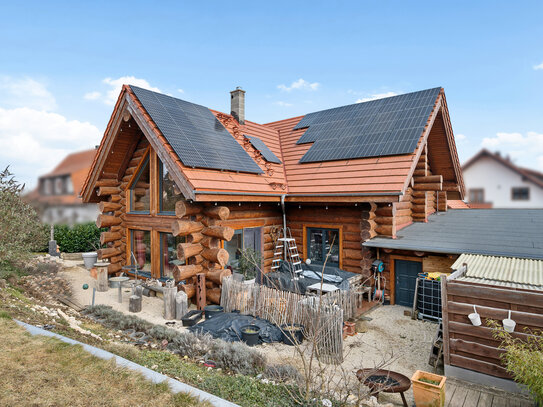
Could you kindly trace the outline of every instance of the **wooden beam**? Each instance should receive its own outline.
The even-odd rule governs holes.
[[[201,212],[202,208],[201,204],[193,204],[183,200],[180,200],[176,202],[175,207],[175,211],[176,217],[181,218],[185,217],[186,216],[195,215]]]
[[[100,237],[100,242],[102,245],[106,243],[119,240],[122,237],[120,233],[116,232],[101,232]]]
[[[96,226],[99,228],[108,227],[116,225],[120,225],[123,221],[119,218],[114,216],[99,214],[96,221]]]
[[[431,175],[427,176],[422,176],[414,177],[415,184],[416,183],[420,184],[433,183],[443,183],[443,179],[442,175]]]
[[[204,209],[204,214],[208,216],[216,219],[225,220],[229,218],[230,212],[229,208],[225,206],[213,206]]]
[[[103,196],[116,195],[120,193],[121,191],[122,190],[118,187],[99,187],[98,190],[97,195],[99,196]]]
[[[202,230],[202,232],[204,235],[218,238],[222,240],[230,241],[232,238],[235,232],[233,228],[225,226],[210,226],[212,227],[207,227]]]
[[[101,201],[98,205],[98,208],[100,212],[111,212],[119,210],[122,208],[121,204],[112,202]]]
[[[420,184],[416,184],[413,186],[413,190],[418,191],[441,191],[442,189],[442,184],[440,183],[422,183]]]
[[[483,288],[480,286],[471,285],[457,282],[451,282],[448,285],[449,291],[449,295],[458,296],[471,297],[475,299],[485,299],[522,305],[528,304],[531,306],[539,308],[543,308],[543,293],[529,292],[510,289],[497,288],[489,286]]]
[[[197,222],[185,220],[177,220],[172,223],[171,227],[173,236],[186,236],[190,234],[202,231],[204,227],[201,222]]]

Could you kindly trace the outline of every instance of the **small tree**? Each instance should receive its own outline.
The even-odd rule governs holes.
[[[525,385],[538,405],[543,405],[543,331],[533,332],[525,332],[529,334],[526,340],[515,338],[502,327],[497,321],[489,320],[488,323],[493,329],[493,337],[501,342],[500,347],[505,350],[501,357],[506,369],[512,376],[516,382]]]
[[[244,278],[248,280],[256,278],[257,270],[259,270],[261,265],[261,256],[259,252],[257,252],[251,248],[247,248],[240,251],[240,257],[238,266],[241,274],[243,274]]]
[[[47,236],[44,232],[44,229],[34,209],[22,200],[20,195],[24,187],[16,181],[8,166],[4,171],[0,172],[0,269],[7,270],[12,270],[21,262],[29,257],[32,251],[42,247],[46,244]]]

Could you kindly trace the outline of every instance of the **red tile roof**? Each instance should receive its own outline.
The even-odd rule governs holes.
[[[230,115],[211,110],[239,144],[241,144],[264,172],[263,174],[252,174],[187,167],[181,161],[128,85],[124,85],[105,134],[108,135],[118,112],[124,104],[123,99],[128,96],[131,103],[135,104],[142,117],[183,175],[198,200],[213,200],[211,196],[222,195],[246,195],[275,196],[276,200],[283,194],[303,196],[326,195],[332,196],[357,195],[397,196],[404,192],[409,185],[410,179],[430,131],[432,122],[440,106],[445,106],[443,91],[438,96],[424,132],[421,136],[416,150],[412,154],[299,164],[299,160],[312,144],[295,144],[306,129],[292,130],[303,116],[296,117],[267,124],[259,124],[247,120],[243,126]],[[259,157],[259,153],[244,139],[243,134],[259,137],[280,160],[281,164],[269,163]],[[91,200],[92,190],[88,187],[94,172],[94,181],[98,179],[96,175],[104,161],[97,158],[104,155],[106,136],[104,136],[91,170],[83,188],[85,199]]]
[[[464,201],[460,200],[447,200],[447,204],[448,208],[453,209],[469,209],[470,207]]]

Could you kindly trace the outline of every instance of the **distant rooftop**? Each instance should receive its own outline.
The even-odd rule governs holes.
[[[464,253],[514,257],[534,259],[543,259],[543,209],[472,209],[468,210],[451,210],[431,215],[428,219],[428,223],[415,223],[400,230],[396,239],[377,237],[365,242],[364,246],[370,247],[433,252],[437,253],[460,254]]]

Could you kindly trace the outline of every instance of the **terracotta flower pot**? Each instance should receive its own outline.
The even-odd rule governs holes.
[[[446,377],[428,372],[417,370],[411,378],[415,403],[417,407],[443,407],[445,400],[445,385]]]

